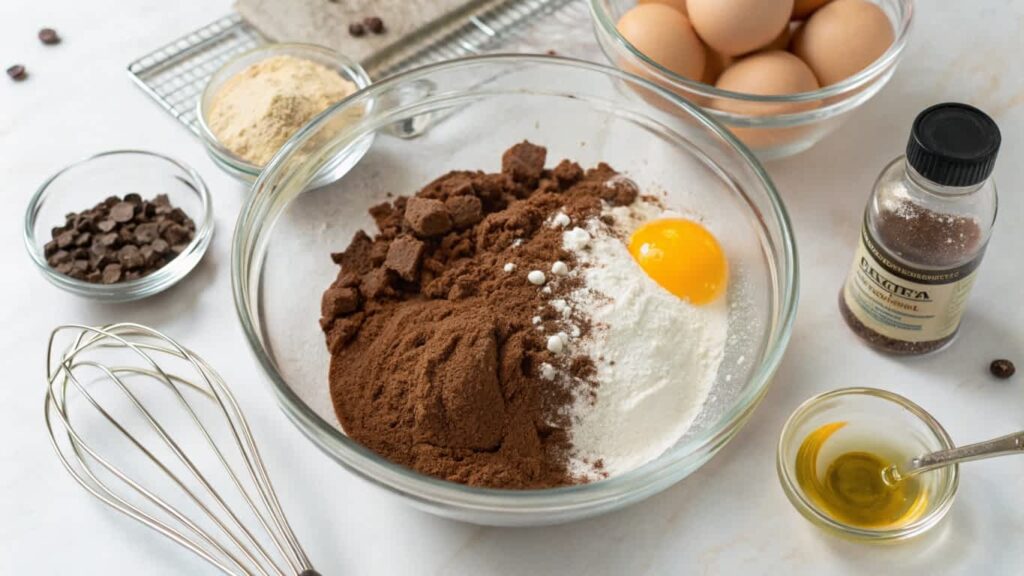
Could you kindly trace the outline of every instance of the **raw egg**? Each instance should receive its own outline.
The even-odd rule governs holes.
[[[687,78],[699,81],[702,77],[705,65],[705,49],[686,16],[677,10],[660,3],[646,3],[633,7],[618,20],[617,29],[634,47],[649,58],[671,71]]]
[[[822,86],[834,84],[854,75],[868,66],[884,54],[894,41],[894,31],[889,19],[877,5],[863,0],[834,0],[816,11],[796,33],[792,43],[793,52],[807,63],[814,72]]]
[[[630,238],[629,249],[634,259],[649,277],[671,293],[696,305],[707,304],[719,297],[725,289],[728,281],[728,264],[723,251],[717,240],[705,227],[691,220],[680,218],[666,218],[649,221],[636,230]]]
[[[727,56],[734,56],[754,51],[766,46],[776,38],[788,24],[792,13],[794,0],[687,0],[687,8],[691,24],[703,41],[716,51]]]

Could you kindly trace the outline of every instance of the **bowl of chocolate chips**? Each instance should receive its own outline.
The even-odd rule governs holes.
[[[722,126],[674,93],[608,66],[546,56],[504,55],[471,58],[426,66],[377,82],[324,113],[289,141],[262,172],[238,218],[232,249],[232,286],[243,330],[281,405],[302,432],[341,466],[431,513],[486,525],[536,525],[570,521],[621,508],[665,489],[698,469],[734,436],[761,400],[788,340],[798,294],[796,250],[782,201],[756,158]],[[327,165],[352,166],[335,182],[319,186],[316,175]],[[337,130],[331,121],[354,110],[370,110]]]
[[[213,230],[212,206],[207,188],[195,171],[179,162],[153,152],[122,150],[98,154],[70,165],[46,180],[32,198],[26,213],[24,239],[30,255],[46,278],[55,285],[77,295],[105,302],[131,301],[155,294],[180,281],[199,263],[209,244]]]

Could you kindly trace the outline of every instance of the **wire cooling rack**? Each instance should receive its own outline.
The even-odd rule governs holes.
[[[482,3],[474,12],[438,25],[371,57],[362,63],[372,79],[380,79],[408,69],[435,62],[488,52],[555,52],[593,59],[597,50],[590,29],[587,0],[494,0]],[[188,34],[132,62],[127,68],[135,82],[162,107],[198,136],[199,132],[196,103],[208,79],[217,69],[234,56],[268,42],[266,38],[237,14],[232,14]]]

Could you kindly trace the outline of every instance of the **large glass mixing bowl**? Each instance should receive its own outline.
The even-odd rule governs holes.
[[[539,56],[488,56],[443,63],[414,70],[373,85],[335,106],[296,135],[264,169],[239,217],[233,245],[232,272],[235,303],[248,339],[285,412],[314,443],[347,469],[436,514],[481,524],[532,525],[570,521],[620,508],[658,492],[684,478],[710,459],[738,430],[759,402],[788,342],[797,299],[797,262],[788,216],[770,180],[753,155],[718,124],[683,99],[647,81],[599,64]],[[729,339],[717,380],[690,431],[659,458],[629,473],[590,484],[557,489],[518,491],[476,488],[439,480],[391,463],[345,436],[335,418],[327,386],[329,357],[318,323],[321,295],[338,273],[329,253],[342,250],[359,228],[374,230],[367,208],[396,195],[410,195],[439,175],[454,169],[499,170],[502,151],[524,138],[548,148],[548,166],[565,157],[590,167],[604,160],[637,182],[644,192],[666,191],[668,208],[699,215],[720,240],[730,260]],[[310,186],[323,165],[352,166],[340,180],[321,188]],[[332,117],[353,118],[351,108],[373,111],[339,128]],[[649,338],[681,338],[685,335],[657,333]]]

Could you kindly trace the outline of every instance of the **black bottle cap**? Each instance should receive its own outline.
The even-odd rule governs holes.
[[[914,122],[906,153],[908,162],[916,171],[929,180],[941,185],[958,187],[975,185],[987,179],[992,173],[1001,143],[1001,136],[998,126],[987,114],[972,106],[960,103],[944,103],[929,107],[919,114]]]

